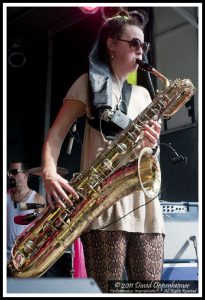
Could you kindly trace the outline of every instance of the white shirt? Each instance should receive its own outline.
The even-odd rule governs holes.
[[[28,225],[21,225],[14,223],[14,218],[15,216],[24,215],[34,212],[34,209],[30,210],[22,211],[19,207],[19,203],[17,203],[17,208],[14,208],[14,203],[11,198],[11,195],[8,191],[7,196],[7,259],[10,257],[11,251],[15,241],[17,237],[18,236],[25,230]],[[33,203],[36,192],[37,191],[32,191],[31,195],[29,197],[26,201],[25,203]]]

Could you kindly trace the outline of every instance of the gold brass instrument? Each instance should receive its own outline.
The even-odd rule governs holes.
[[[107,148],[101,152],[94,162],[84,171],[71,180],[70,185],[76,190],[80,197],[78,201],[74,200],[72,194],[70,197],[74,204],[72,207],[62,208],[57,205],[53,210],[48,207],[43,210],[39,215],[26,229],[22,234],[17,237],[8,265],[14,277],[40,277],[53,265],[75,240],[78,237],[82,234],[89,225],[94,220],[108,208],[121,198],[129,194],[135,190],[143,190],[147,197],[151,199],[157,196],[160,188],[161,180],[161,175],[159,163],[151,148],[143,148],[140,153],[138,159],[127,163],[129,157],[142,143],[141,132],[145,123],[149,123],[151,119],[168,118],[174,114],[191,98],[195,91],[193,84],[189,79],[170,81],[155,69],[149,65],[141,61],[137,60],[140,68],[153,74],[163,81],[165,87],[163,91],[159,92],[153,100],[133,121],[127,128],[125,128]]]

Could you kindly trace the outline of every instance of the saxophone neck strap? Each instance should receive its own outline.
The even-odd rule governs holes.
[[[122,92],[122,100],[120,104],[120,107],[119,107],[121,111],[125,114],[127,114],[127,109],[130,101],[132,89],[132,85],[128,83],[128,82],[126,79],[123,85]]]
[[[131,120],[126,114],[127,114],[127,110],[129,103],[131,94],[132,86],[126,81],[123,86],[122,93],[122,101],[120,102],[119,109],[115,111],[113,116],[114,117],[110,118],[110,121],[104,120],[99,117],[99,113],[95,115],[95,119],[89,119],[88,117],[88,124],[97,130],[100,131],[102,130],[103,134],[104,134],[106,139],[108,139],[113,140],[117,134],[121,132],[124,129],[130,124]],[[102,111],[102,106],[101,108],[101,113]],[[106,107],[103,109],[107,109]]]

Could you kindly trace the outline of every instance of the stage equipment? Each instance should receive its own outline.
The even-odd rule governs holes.
[[[16,224],[23,225],[27,225],[31,223],[32,221],[36,219],[36,217],[40,214],[36,212],[32,213],[31,213],[24,215],[19,215],[14,217],[14,223]]]
[[[72,150],[74,139],[74,135],[77,129],[77,125],[76,122],[75,122],[69,132],[70,134],[68,142],[67,149],[66,153],[69,155],[70,155]]]
[[[26,62],[26,57],[23,51],[21,46],[18,43],[14,43],[8,51],[8,62],[11,67],[16,68],[20,68],[24,66]]]
[[[91,6],[83,6],[85,7],[80,7],[80,8],[84,14],[92,14],[96,13],[99,9],[99,7]]]
[[[162,210],[165,223],[165,230],[166,234],[164,242],[164,264],[162,280],[198,280],[198,253],[199,241],[198,230],[199,226],[198,221],[198,202],[175,202],[161,201],[160,203]]]
[[[159,143],[160,146],[163,145],[169,148],[173,151],[175,155],[171,160],[174,165],[179,163],[183,161],[185,161],[185,167],[187,163],[187,157],[182,155],[179,155],[176,151],[171,145],[171,143],[168,144],[164,143]]]
[[[93,293],[102,293],[96,282],[91,278],[81,279],[59,278],[55,278],[25,279],[24,280],[16,278],[7,278],[7,293],[16,293],[14,294],[20,293],[24,294],[25,293],[46,293],[51,294],[56,293],[64,295],[67,293],[84,293],[82,294],[88,293],[92,294]]]
[[[35,203],[30,203],[20,202],[19,205],[20,210],[29,210],[33,209],[44,208],[45,204]]]
[[[113,142],[111,142],[107,148],[101,152],[93,163],[84,171],[76,175],[70,182],[71,186],[76,190],[80,197],[77,201],[72,195],[68,195],[74,206],[63,208],[56,204],[55,208],[46,207],[21,235],[17,238],[11,254],[12,255],[8,265],[15,277],[40,277],[50,268],[74,241],[89,225],[95,219],[118,200],[123,197],[138,189],[143,191],[151,201],[158,195],[161,182],[161,174],[159,164],[157,157],[153,155],[153,150],[147,147],[142,149],[137,160],[133,160],[127,164],[129,158],[143,142],[143,134],[144,124],[149,124],[150,120],[157,120],[160,118],[169,118],[179,110],[192,96],[195,91],[193,84],[189,79],[170,81],[155,69],[146,63],[136,59],[136,63],[145,71],[151,72],[165,84],[165,89],[157,94],[153,100],[133,121],[130,125],[119,133]]]

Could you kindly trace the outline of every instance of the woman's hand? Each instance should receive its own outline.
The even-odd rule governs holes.
[[[143,147],[147,147],[154,148],[157,146],[159,137],[160,135],[161,129],[161,125],[157,122],[153,120],[151,120],[150,123],[152,125],[144,125],[144,132]]]
[[[54,171],[50,172],[43,170],[43,175],[42,175],[48,203],[52,210],[54,208],[54,204],[52,203],[57,202],[61,207],[66,208],[65,202],[68,206],[73,206],[73,202],[68,198],[69,194],[71,194],[74,198],[78,199],[79,197],[77,193],[75,191],[68,183],[68,181],[55,172]]]
[[[43,164],[43,168],[42,172],[44,184],[47,195],[48,204],[53,210],[54,206],[53,203],[57,202],[63,207],[65,208],[65,203],[69,206],[74,205],[69,197],[69,194],[78,199],[79,197],[72,187],[69,185],[67,180],[60,176],[57,172],[57,167],[56,167],[58,159],[61,149],[62,145],[67,133],[75,121],[86,112],[86,106],[83,102],[73,99],[68,100],[70,101],[64,101],[62,106],[58,113],[56,118],[53,124],[49,130],[45,142],[43,146],[43,153],[42,158]]]

